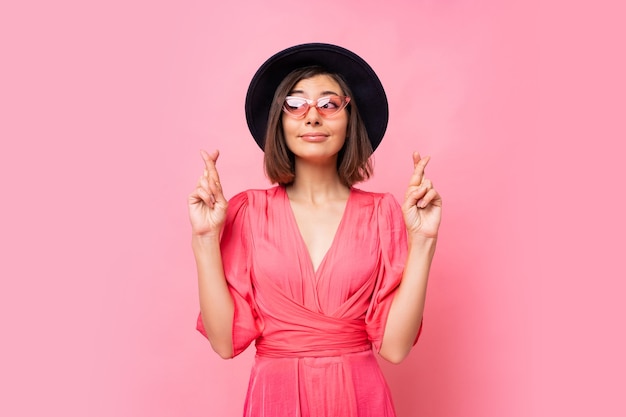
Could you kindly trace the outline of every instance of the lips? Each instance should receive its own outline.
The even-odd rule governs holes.
[[[309,142],[320,142],[325,141],[328,137],[328,135],[320,133],[307,133],[300,136],[303,140]]]

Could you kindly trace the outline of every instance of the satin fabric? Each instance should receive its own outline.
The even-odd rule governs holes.
[[[395,413],[387,385],[371,349],[379,350],[393,294],[400,281],[406,256],[406,230],[399,205],[391,195],[367,192],[352,188],[341,220],[330,248],[316,271],[300,233],[284,187],[279,186],[266,190],[248,190],[230,199],[221,246],[225,274],[235,305],[233,332],[234,355],[241,353],[254,341],[257,350],[244,408],[244,417],[394,417]],[[197,322],[197,329],[206,336],[200,315]]]

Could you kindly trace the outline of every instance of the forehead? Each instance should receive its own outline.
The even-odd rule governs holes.
[[[330,76],[325,74],[321,74],[299,80],[292,89],[292,91],[299,91],[303,93],[312,95],[326,93],[333,93],[341,95],[343,92],[338,82]]]

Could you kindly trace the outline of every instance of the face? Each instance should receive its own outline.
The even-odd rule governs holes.
[[[287,146],[296,157],[296,161],[303,160],[318,163],[326,163],[336,161],[339,152],[345,143],[348,121],[348,114],[345,108],[331,117],[323,117],[313,104],[303,118],[297,119],[283,112],[282,119],[283,130]],[[315,100],[330,95],[343,95],[344,93],[337,82],[328,75],[318,75],[298,81],[288,95]]]

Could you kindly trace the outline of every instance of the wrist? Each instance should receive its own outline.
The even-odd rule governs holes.
[[[427,236],[420,233],[408,233],[408,242],[409,246],[430,247],[435,248],[437,241],[437,236]]]
[[[192,234],[192,246],[202,248],[209,246],[218,245],[219,247],[220,241],[220,233],[209,233],[201,235]]]

